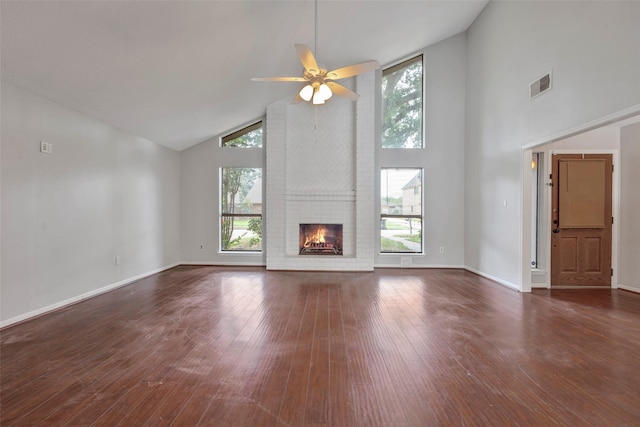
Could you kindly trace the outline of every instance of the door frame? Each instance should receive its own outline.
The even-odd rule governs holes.
[[[612,154],[613,171],[611,195],[612,199],[612,214],[614,221],[612,225],[611,252],[611,267],[613,271],[611,278],[611,289],[617,289],[618,285],[618,250],[619,228],[620,223],[619,218],[619,177],[620,173],[619,162],[619,149],[587,149],[583,150],[573,149],[556,149],[546,151],[544,169],[547,177],[551,174],[552,162],[552,156],[555,154]],[[548,233],[551,233],[552,201],[552,194],[551,187],[545,185],[545,192],[546,208],[544,214],[544,224]],[[545,265],[548,266],[547,283],[547,287],[551,289],[551,249],[552,239],[549,238],[545,260]]]
[[[531,216],[531,175],[530,171],[532,154],[535,149],[548,144],[622,121],[640,115],[640,103],[632,106],[575,126],[535,140],[523,142],[521,146],[521,175],[520,224],[521,228],[520,243],[520,292],[531,292],[531,233],[532,229]],[[612,232],[612,268],[614,268],[614,276],[612,276],[612,289],[618,289],[619,233],[620,222],[619,217],[619,156],[617,152],[614,156],[614,170],[612,194],[614,222]],[[550,271],[547,277],[547,286],[550,286]],[[608,150],[598,150],[604,153]]]
[[[533,228],[531,214],[531,208],[532,186],[530,168],[532,156],[534,149],[550,143],[576,135],[576,133],[544,143],[522,148],[521,175],[522,188],[521,197],[521,226],[522,232],[521,239],[521,292],[531,292],[531,233]],[[543,173],[546,178],[544,182],[549,183],[548,177],[551,173],[552,154],[611,154],[614,167],[612,182],[612,213],[614,220],[612,227],[611,267],[614,273],[611,278],[611,289],[618,289],[619,225],[620,227],[619,214],[620,195],[619,190],[620,186],[619,149],[587,149],[583,150],[571,149],[555,149],[544,152]],[[550,186],[544,185],[545,209],[540,218],[540,228],[550,231],[551,217],[551,204],[552,194]],[[548,238],[545,246],[544,263],[546,270],[544,286],[551,289],[551,238]],[[587,132],[595,128],[591,128],[579,133]]]

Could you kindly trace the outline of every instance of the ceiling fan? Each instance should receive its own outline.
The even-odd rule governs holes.
[[[319,67],[313,53],[309,47],[303,44],[294,44],[295,48],[299,58],[304,68],[303,77],[276,77],[252,78],[252,81],[303,82],[307,84],[301,89],[296,97],[292,102],[293,104],[303,101],[311,102],[316,105],[325,103],[334,93],[354,101],[360,98],[358,94],[335,81],[378,69],[379,65],[377,61],[369,61],[340,68],[330,71]],[[314,19],[315,29],[314,40],[316,44],[316,54],[317,52],[317,0],[315,2]]]
[[[358,75],[370,71],[376,70],[379,66],[378,61],[369,61],[340,68],[330,71],[319,67],[313,54],[308,46],[301,44],[295,44],[295,48],[302,64],[304,68],[303,77],[276,77],[252,78],[253,81],[303,82],[307,83],[300,91],[293,102],[310,101],[314,104],[324,104],[334,93],[347,98],[352,101],[358,100],[359,96],[357,93],[334,81]]]

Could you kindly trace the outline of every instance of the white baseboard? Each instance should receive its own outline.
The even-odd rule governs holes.
[[[465,266],[459,265],[446,265],[432,264],[426,265],[414,264],[406,266],[395,264],[376,264],[373,268],[387,268],[410,269],[465,269]]]
[[[178,266],[181,263],[174,263],[169,265],[111,284],[88,292],[29,312],[8,319],[0,322],[0,329],[29,319],[82,301],[124,286],[141,279],[149,276]]]
[[[382,268],[423,269],[465,269],[465,265],[441,265],[437,264],[427,265],[422,265],[416,264],[407,266],[403,266],[396,264],[376,264],[373,268]],[[266,263],[238,262],[208,262],[196,261],[192,262],[188,261],[182,261],[180,265],[209,266],[236,266],[259,267],[265,267]]]
[[[531,288],[540,289],[550,289],[550,287],[548,284],[544,283],[531,283]]]
[[[520,287],[512,283],[496,277],[471,267],[465,266],[464,268],[469,271],[491,280],[496,282],[499,284],[516,291],[521,292]]]
[[[220,267],[229,266],[235,266],[258,267],[264,267],[267,265],[263,262],[258,262],[260,263],[252,262],[232,262],[228,261],[220,262],[205,262],[199,261],[191,262],[187,261],[183,261],[179,264],[182,265],[205,266],[222,266]]]
[[[618,282],[617,289],[620,289],[636,293],[640,293],[640,288],[628,285],[626,285],[619,283]]]

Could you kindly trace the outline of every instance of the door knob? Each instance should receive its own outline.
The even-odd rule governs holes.
[[[551,231],[554,233],[559,233],[560,231],[560,229],[559,228],[555,228]]]

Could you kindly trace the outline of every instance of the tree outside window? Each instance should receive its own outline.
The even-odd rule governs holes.
[[[258,168],[221,168],[221,251],[262,251],[262,170]]]
[[[423,67],[422,56],[419,56],[383,70],[382,83],[382,148],[423,148]]]
[[[263,139],[262,130],[262,122],[260,121],[241,129],[226,136],[221,139],[221,143],[222,147],[254,148],[261,148]]]

